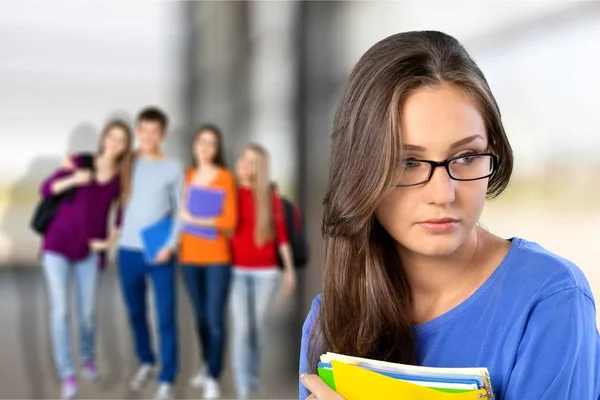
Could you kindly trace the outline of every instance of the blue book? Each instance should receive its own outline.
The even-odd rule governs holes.
[[[187,208],[192,216],[202,218],[212,218],[217,217],[222,214],[225,194],[223,190],[196,186],[190,185],[188,191],[188,195],[186,203]],[[207,227],[202,227],[186,224],[181,228],[186,232],[209,239],[216,239],[217,235],[216,229]]]
[[[143,245],[146,262],[153,265],[157,256],[160,251],[167,243],[173,228],[173,219],[170,217],[165,217],[157,222],[148,226],[141,231],[140,234]]]

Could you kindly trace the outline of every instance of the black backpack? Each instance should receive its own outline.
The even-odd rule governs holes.
[[[299,207],[288,199],[280,195],[280,199],[284,213],[286,228],[293,255],[295,269],[304,269],[308,263],[309,257],[309,248],[303,215]],[[282,260],[278,252],[278,264],[281,269],[284,268]]]
[[[41,200],[38,204],[34,212],[30,225],[35,232],[41,235],[45,234],[60,205],[63,201],[72,199],[77,189],[75,188],[71,188],[61,193]],[[87,153],[79,155],[80,162],[77,168],[93,170],[94,164],[94,155]]]

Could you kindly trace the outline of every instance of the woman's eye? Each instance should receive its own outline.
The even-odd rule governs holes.
[[[406,160],[402,162],[402,168],[406,169],[410,169],[419,167],[421,163],[417,161],[413,160]]]
[[[477,156],[469,154],[470,155],[465,155],[461,157],[454,160],[455,163],[462,164],[469,164],[473,162]]]

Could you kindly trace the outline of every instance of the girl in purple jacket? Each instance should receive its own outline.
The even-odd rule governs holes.
[[[74,399],[77,392],[75,369],[72,359],[69,325],[69,289],[71,282],[75,281],[78,320],[80,363],[85,377],[92,382],[98,378],[95,362],[95,343],[97,296],[99,272],[105,265],[105,254],[117,238],[121,215],[121,207],[128,194],[128,184],[130,172],[132,135],[128,124],[114,120],[105,127],[101,136],[98,152],[93,156],[93,172],[82,168],[83,155],[73,155],[41,185],[41,194],[45,198],[62,193],[72,188],[77,188],[73,196],[63,199],[44,235],[42,246],[42,262],[49,295],[51,331],[56,367],[63,382],[62,395],[63,399]],[[116,211],[111,231],[107,232],[108,218],[113,207]]]

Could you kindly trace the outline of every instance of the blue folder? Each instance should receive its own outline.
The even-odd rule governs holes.
[[[224,200],[225,194],[223,190],[196,186],[190,186],[188,190],[188,197],[186,203],[187,208],[192,216],[200,218],[212,218],[220,216],[223,211]],[[202,227],[186,224],[182,229],[186,232],[209,239],[214,239],[218,236],[216,229],[208,227]]]
[[[170,217],[165,217],[157,222],[148,226],[141,231],[140,234],[143,245],[146,262],[153,265],[158,254],[165,246],[171,234],[173,227],[173,219]]]

